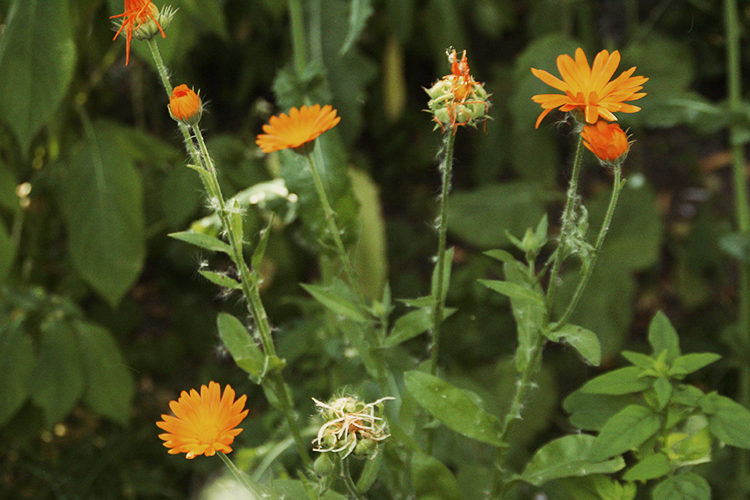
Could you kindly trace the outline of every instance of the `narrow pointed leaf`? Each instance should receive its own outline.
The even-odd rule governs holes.
[[[541,294],[537,292],[514,283],[500,280],[483,280],[477,280],[485,286],[497,292],[507,296],[543,306],[544,304],[544,300]]]
[[[413,338],[423,333],[432,327],[432,308],[422,308],[410,312],[398,318],[395,322],[390,334],[385,340],[384,347],[393,347]],[[446,319],[458,310],[455,308],[445,308],[443,311],[443,318]]]
[[[170,237],[180,240],[213,252],[222,252],[231,255],[231,247],[226,243],[212,236],[191,230],[191,231],[178,232],[169,234]]]
[[[198,271],[202,276],[213,283],[221,287],[231,289],[241,289],[241,284],[237,281],[225,275],[216,272],[208,271]]]
[[[354,303],[337,293],[325,287],[315,285],[301,284],[301,286],[317,300],[326,307],[335,313],[361,323],[367,322],[367,319]]]
[[[225,345],[233,357],[238,366],[248,373],[251,379],[257,384],[261,382],[265,373],[266,357],[257,345],[256,342],[245,327],[238,319],[231,315],[226,313],[219,313],[217,320],[217,324],[220,336]]]
[[[642,369],[638,367],[625,367],[599,376],[587,382],[584,386],[579,389],[581,392],[593,394],[621,395],[639,392],[646,390],[653,384],[653,378],[638,376],[642,373]]]
[[[636,448],[657,433],[661,427],[661,419],[647,407],[635,403],[626,407],[611,418],[603,427],[592,446],[589,459],[593,461],[602,461]]]

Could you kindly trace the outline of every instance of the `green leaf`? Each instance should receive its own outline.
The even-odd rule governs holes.
[[[226,313],[219,313],[217,319],[217,324],[220,337],[233,357],[238,366],[248,373],[251,379],[254,383],[258,384],[262,381],[266,368],[266,358],[246,328],[238,319],[231,315]]]
[[[537,299],[530,300],[519,296],[510,297],[513,316],[517,324],[518,338],[519,344],[516,351],[516,366],[518,371],[522,372],[527,368],[534,345],[544,325],[546,307],[542,301],[541,305]],[[519,267],[513,263],[504,263],[504,269],[507,282],[527,288],[536,294],[541,295],[541,289],[538,283],[532,285],[527,282],[527,277]]]
[[[217,36],[222,40],[226,42],[229,38],[229,33],[223,9],[223,2],[216,0],[180,0],[179,6],[193,18],[193,24],[203,27],[207,31]]]
[[[484,252],[484,254],[495,259],[505,263],[516,263],[517,261],[515,257],[509,252],[505,250],[499,249],[495,249]]]
[[[662,311],[658,311],[652,320],[649,326],[648,338],[653,350],[654,357],[658,358],[662,351],[666,351],[667,355],[666,362],[672,364],[681,354],[679,343],[679,336],[667,317]]]
[[[443,288],[441,298],[443,302],[445,301],[449,287],[455,248],[451,247],[446,250],[445,255],[445,263],[443,271],[442,284]],[[438,268],[436,265],[432,272],[431,290],[431,294],[433,297],[437,297],[437,276]]]
[[[329,288],[317,285],[301,284],[302,287],[323,305],[335,313],[361,323],[367,322],[367,318],[362,313],[354,303]]]
[[[79,274],[114,308],[140,274],[145,257],[145,236],[141,178],[133,163],[132,158],[124,152],[122,142],[115,129],[106,122],[97,122],[86,139],[83,148],[70,162],[60,187],[61,191],[62,210],[68,231],[68,248],[74,265]]]
[[[261,498],[267,496],[273,499],[296,500],[310,500],[304,485],[301,481],[288,479],[277,479],[270,482],[269,495],[262,495],[262,490],[260,486],[256,484],[252,485],[255,487],[254,497]],[[321,500],[346,500],[345,496],[330,490],[321,496]]]
[[[384,347],[392,347],[415,337],[428,330],[432,325],[432,308],[422,308],[410,312],[398,318],[395,322],[390,334],[385,340]]]
[[[625,467],[625,463],[621,456],[605,462],[592,462],[588,460],[590,449],[596,438],[590,435],[581,434],[565,436],[548,443],[538,450],[528,464],[521,475],[515,477],[536,486],[540,486],[548,481],[560,478],[602,473],[612,473],[620,470]]]
[[[226,243],[212,236],[191,230],[182,232],[170,233],[168,236],[191,244],[213,252],[222,252],[231,255],[231,247]]]
[[[538,292],[517,284],[500,280],[490,280],[480,279],[478,282],[491,289],[510,298],[513,298],[528,302],[536,305],[543,306],[545,302],[542,294]]]
[[[237,290],[242,288],[241,284],[237,281],[223,274],[215,272],[209,271],[198,271],[202,276],[213,283],[221,287],[229,289],[235,289]]]
[[[24,153],[26,153],[34,137],[43,125],[51,119],[64,98],[72,78],[75,65],[76,54],[67,1],[29,0],[15,0],[7,15],[7,26],[0,40],[0,95],[7,97],[0,100],[0,115],[13,131],[19,142]]]
[[[82,363],[86,377],[86,388],[84,394],[84,401],[94,410],[122,424],[127,424],[130,417],[130,407],[135,391],[133,375],[123,359],[119,346],[109,331],[97,325],[77,320],[74,325],[80,344],[80,350]]]
[[[349,25],[349,30],[339,54],[343,55],[347,53],[364,29],[368,20],[374,11],[370,0],[350,0]]]
[[[729,445],[745,449],[750,449],[750,410],[729,398],[712,393],[702,398],[701,405],[707,414],[710,432],[719,440]]]
[[[0,328],[0,399],[3,403],[0,407],[0,427],[4,426],[22,406],[28,395],[27,380],[31,371],[36,363],[33,345],[31,337],[22,330],[21,316],[13,319],[3,318],[3,324]]]
[[[2,220],[0,220],[0,282],[4,281],[11,269],[16,255],[16,249],[10,237],[7,232]]]
[[[79,346],[71,324],[60,321],[51,321],[42,326],[41,337],[36,366],[29,374],[27,381],[32,401],[43,410],[46,423],[50,427],[65,417],[83,394],[85,388],[84,375]]]
[[[251,258],[251,263],[253,271],[257,273],[260,271],[262,261],[264,257],[268,242],[270,238],[272,223],[273,225],[273,215],[264,229],[260,233],[260,238]]]
[[[406,387],[419,404],[431,413],[434,417],[453,430],[467,437],[499,447],[507,445],[498,438],[501,427],[499,419],[479,407],[471,397],[451,384],[427,373],[416,371],[408,371],[404,376]]]
[[[412,453],[411,468],[412,483],[417,500],[463,500],[463,496],[461,493],[454,475],[445,465],[435,458],[420,452]]]
[[[689,472],[669,477],[657,485],[654,489],[652,495],[652,500],[711,500],[711,491],[710,486],[706,480],[700,476],[692,472]]]
[[[611,396],[613,395],[590,394],[577,390],[567,397],[563,402],[563,406],[566,411],[571,414],[569,418],[570,423],[574,426],[581,429],[595,431],[599,431],[609,419],[629,404],[635,402],[635,398],[629,395]]]
[[[590,461],[601,461],[636,448],[658,432],[661,427],[661,419],[647,407],[637,404],[632,404],[627,406],[606,422],[591,448]]]
[[[674,361],[669,371],[670,376],[676,376],[683,377],[686,375],[697,371],[704,367],[721,359],[721,355],[705,352],[707,353],[692,353],[678,357]]]
[[[624,474],[623,479],[629,481],[645,481],[659,478],[666,475],[671,471],[670,460],[664,453],[656,453],[645,458],[632,467]]]
[[[388,264],[386,226],[381,199],[380,188],[366,171],[350,167],[349,172],[354,195],[359,204],[358,225],[360,229],[352,263],[355,268],[361,290],[365,297],[372,300],[381,297],[388,280]]]
[[[513,182],[501,184],[488,185],[472,191],[456,191],[449,197],[450,209],[448,215],[448,229],[468,242],[481,248],[491,248],[504,246],[509,243],[505,230],[513,234],[525,234],[526,228],[536,226],[545,212],[545,189],[538,183],[524,182]]]
[[[750,261],[750,235],[739,233],[730,233],[722,236],[719,240],[719,247],[725,252],[736,259],[745,262]]]
[[[643,370],[638,367],[625,367],[599,376],[587,382],[584,386],[579,389],[582,392],[594,394],[621,395],[644,391],[652,385],[653,379],[639,376]]]
[[[553,340],[565,343],[576,349],[586,362],[597,367],[601,362],[601,346],[598,338],[596,334],[582,327],[571,324],[567,324],[551,335],[555,337]]]
[[[659,377],[654,380],[653,388],[655,392],[657,397],[658,409],[663,410],[669,402],[673,391],[673,386],[669,379],[663,377]]]

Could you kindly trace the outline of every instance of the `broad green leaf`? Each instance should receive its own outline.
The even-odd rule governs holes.
[[[11,269],[16,255],[15,247],[3,224],[2,220],[0,220],[0,282],[4,281]]]
[[[529,462],[521,475],[515,477],[536,486],[540,486],[548,481],[565,477],[580,476],[602,473],[612,473],[620,470],[625,467],[625,463],[621,456],[605,462],[592,462],[587,459],[592,445],[596,438],[590,435],[578,434],[563,437],[548,443],[538,450]]]
[[[39,349],[35,366],[28,376],[27,383],[32,401],[43,410],[46,423],[50,427],[65,417],[84,393],[85,388],[84,373],[79,346],[73,328],[69,323],[53,320],[45,324],[42,329]]]
[[[687,125],[704,134],[712,134],[727,126],[730,121],[725,107],[718,103],[713,102],[697,92],[689,91],[679,91],[673,93],[649,99],[648,104],[634,117],[637,122],[653,128],[671,128],[683,125]]]
[[[666,475],[671,471],[670,460],[664,453],[659,453],[648,456],[632,467],[624,474],[623,479],[629,481],[645,481],[659,478]]]
[[[648,76],[649,80],[647,85],[649,96],[673,95],[690,87],[695,73],[693,54],[684,44],[677,40],[668,38],[652,30],[647,36],[638,38],[636,43],[629,44],[622,52],[623,62],[621,67],[628,68],[634,66],[638,67],[634,75],[641,75]],[[647,100],[643,100],[642,108],[647,108],[649,104]],[[654,58],[652,54],[661,54],[660,58]]]
[[[0,102],[0,115],[17,137],[22,149],[26,153],[34,137],[43,125],[51,119],[65,96],[73,75],[76,54],[67,1],[31,0],[15,0],[12,5],[6,19],[7,26],[0,40],[0,95],[5,96]]]
[[[707,353],[692,353],[678,357],[673,362],[669,372],[670,376],[682,377],[686,375],[697,371],[704,367],[721,359],[721,355],[705,352]]]
[[[159,194],[162,211],[169,224],[175,228],[184,226],[201,206],[202,187],[200,178],[188,168],[181,167],[173,170],[167,175]]]
[[[224,3],[218,0],[180,0],[179,4],[181,11],[182,9],[192,17],[192,22],[213,34],[217,36],[225,42],[229,40],[229,33],[225,16],[223,10]]]
[[[360,287],[365,297],[369,299],[381,298],[388,279],[388,268],[386,226],[382,208],[380,188],[366,171],[355,168],[349,168],[349,174],[354,195],[359,204],[359,216],[358,225],[360,229],[352,263],[356,270]]]
[[[181,232],[171,233],[168,235],[171,237],[191,244],[210,251],[217,252],[222,252],[231,255],[231,247],[226,243],[212,236],[202,233],[190,230]]]
[[[124,153],[121,139],[107,122],[97,122],[89,133],[82,149],[70,162],[60,187],[63,214],[68,232],[68,248],[74,265],[79,274],[113,307],[117,305],[122,297],[140,275],[146,252],[141,178],[130,157]]]
[[[658,311],[652,320],[649,326],[648,338],[653,350],[654,357],[658,358],[662,351],[666,351],[667,355],[666,362],[672,364],[681,354],[679,343],[679,336],[667,317],[662,311]]]
[[[371,0],[350,0],[349,9],[349,30],[343,45],[340,50],[340,54],[343,55],[347,53],[358,38],[360,34],[364,29],[369,18],[373,14],[374,10],[371,4]]]
[[[632,500],[636,497],[637,489],[635,483],[622,483],[605,475],[597,474],[587,476],[563,478],[547,486],[548,488],[552,487],[556,491],[560,492],[559,499],[570,500]],[[559,498],[554,495],[550,498]]]
[[[505,230],[513,234],[525,234],[526,228],[536,226],[545,211],[545,192],[541,184],[526,182],[513,182],[501,184],[488,185],[472,191],[455,191],[449,199],[448,227],[450,231],[468,242],[481,248],[491,248],[504,246],[509,243]]]
[[[642,370],[637,367],[626,367],[606,373],[588,381],[584,386],[579,389],[581,392],[595,394],[621,395],[644,391],[652,385],[654,379],[646,377],[640,377]]]
[[[133,375],[122,356],[119,346],[109,331],[97,325],[77,320],[74,325],[80,344],[80,350],[82,363],[86,377],[86,386],[84,394],[84,401],[94,410],[122,424],[126,424],[130,417],[130,407],[135,391]]]
[[[541,305],[538,300],[531,300],[517,296],[510,298],[513,315],[517,325],[518,339],[519,344],[516,351],[516,366],[518,371],[522,372],[527,368],[534,345],[544,325],[546,307],[542,301]],[[520,286],[527,287],[537,295],[541,295],[541,287],[536,283],[532,290],[532,285],[528,284],[524,273],[515,265],[511,263],[504,263],[504,269],[507,282]]]
[[[669,379],[663,377],[659,377],[654,380],[653,388],[656,394],[658,406],[658,410],[663,410],[669,402],[673,391],[673,386]]]
[[[213,283],[221,287],[229,289],[241,289],[241,285],[238,281],[223,274],[215,272],[209,271],[198,271],[202,276]]]
[[[219,313],[217,319],[217,324],[220,337],[233,357],[238,366],[247,372],[252,380],[257,384],[260,383],[265,373],[266,357],[256,344],[256,342],[245,327],[238,319],[231,315],[226,313]]]
[[[567,324],[553,334],[557,337],[555,341],[563,342],[576,349],[586,362],[597,367],[601,362],[601,347],[597,335],[589,330],[573,324]]]
[[[654,489],[652,495],[652,500],[711,500],[711,488],[707,481],[702,477],[692,472],[689,472],[681,474],[677,474],[669,477],[657,485]]]
[[[707,414],[710,432],[718,439],[726,444],[745,449],[750,449],[750,410],[729,398],[712,393],[703,398],[701,405]]]
[[[398,318],[395,322],[390,334],[385,340],[383,346],[387,348],[396,346],[423,333],[432,327],[433,320],[432,313],[432,308],[422,308],[410,312]],[[444,308],[443,313],[443,319],[446,319],[456,312],[457,308]]]
[[[367,322],[367,319],[355,304],[348,299],[327,287],[305,284],[301,284],[302,287],[323,305],[335,313],[361,323]]]
[[[412,454],[411,466],[411,474],[414,491],[418,500],[463,500],[463,496],[460,491],[454,475],[444,464],[435,458],[420,452],[416,452]]]
[[[13,319],[3,318],[4,324],[0,328],[0,399],[2,403],[0,407],[0,427],[4,426],[22,406],[28,395],[27,380],[31,371],[36,363],[34,349],[31,337],[23,331],[20,317]]]
[[[528,302],[540,306],[544,307],[544,299],[541,293],[538,292],[517,284],[500,280],[490,280],[480,279],[478,282],[491,289],[510,298],[513,298]]]
[[[507,446],[498,438],[501,426],[498,418],[488,413],[477,405],[466,393],[447,382],[427,373],[416,371],[405,372],[404,378],[407,389],[420,405],[430,412],[434,417],[453,430],[467,437],[496,446]]]
[[[636,404],[630,404],[607,421],[592,446],[589,459],[593,461],[601,461],[636,448],[657,433],[661,427],[661,419],[647,407]]]
[[[626,395],[617,396],[585,393],[580,390],[577,390],[567,397],[563,402],[564,409],[571,414],[569,418],[570,423],[574,426],[581,429],[593,431],[599,431],[609,419],[629,404],[635,402],[634,396]]]

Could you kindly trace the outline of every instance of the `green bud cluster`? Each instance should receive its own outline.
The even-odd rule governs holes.
[[[438,81],[429,89],[424,89],[430,98],[428,102],[428,111],[432,113],[437,124],[435,129],[448,127],[454,130],[456,126],[465,125],[476,127],[477,123],[486,120],[490,104],[489,102],[490,96],[481,84],[470,78],[468,86],[470,90],[463,99],[456,95],[456,88],[465,88],[467,84],[462,76],[449,75]]]

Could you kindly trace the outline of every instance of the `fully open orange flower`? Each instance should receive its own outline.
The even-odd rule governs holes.
[[[109,18],[123,18],[119,29],[113,39],[114,40],[123,32],[125,32],[126,40],[126,65],[129,65],[129,57],[131,41],[133,36],[133,32],[139,28],[146,22],[153,20],[161,33],[164,39],[166,36],[158,20],[159,12],[156,6],[152,4],[151,0],[124,0],[124,13]]]
[[[635,67],[624,72],[615,79],[610,81],[621,60],[620,54],[617,50],[611,54],[605,49],[597,54],[591,68],[582,49],[578,48],[575,53],[575,60],[568,55],[562,55],[557,58],[557,64],[562,80],[543,70],[531,69],[533,74],[547,84],[565,93],[564,95],[556,94],[544,94],[532,96],[532,100],[540,104],[544,110],[535,122],[537,128],[545,116],[553,109],[558,108],[565,112],[580,110],[587,124],[595,124],[601,117],[609,121],[617,121],[613,113],[620,111],[627,113],[638,112],[640,108],[623,102],[641,99],[647,93],[637,93],[648,79],[642,76],[632,77]]]
[[[177,120],[192,125],[196,124],[200,119],[202,112],[202,103],[198,94],[184,84],[174,88],[170,97],[169,107],[173,117]]]
[[[292,107],[288,116],[283,113],[278,116],[272,116],[268,124],[263,126],[264,134],[257,135],[256,144],[266,153],[290,148],[296,149],[314,140],[323,133],[337,125],[341,118],[336,116],[336,112],[329,104],[322,107],[317,104],[309,107],[303,106],[299,109]]]
[[[234,402],[235,391],[227,384],[222,398],[219,384],[211,381],[208,387],[202,385],[200,394],[193,389],[188,393],[183,391],[178,401],[170,401],[170,408],[176,417],[168,415],[162,415],[163,420],[155,424],[167,432],[159,435],[159,438],[165,441],[164,446],[168,448],[170,454],[186,453],[186,458],[191,459],[199,455],[213,456],[218,451],[226,453],[233,451],[229,445],[233,443],[234,438],[244,430],[236,427],[248,415],[248,410],[243,410],[247,397],[244,395]]]
[[[584,146],[591,151],[601,160],[609,163],[613,162],[629,151],[628,137],[618,124],[600,120],[594,125],[585,125],[581,134],[584,140]]]

